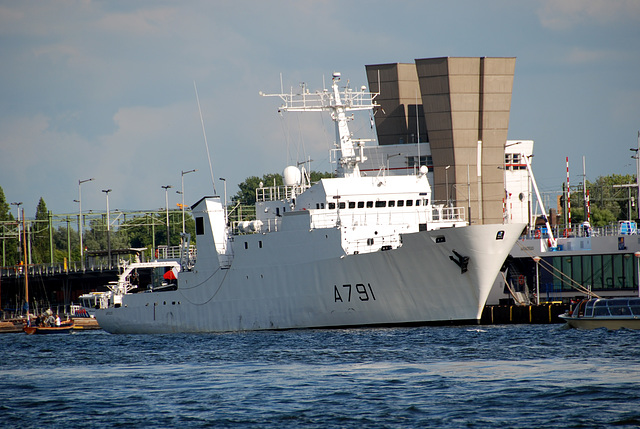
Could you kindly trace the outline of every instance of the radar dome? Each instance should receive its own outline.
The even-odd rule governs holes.
[[[289,166],[284,169],[283,175],[284,185],[287,186],[297,186],[301,184],[301,171],[297,167],[293,166]]]
[[[420,165],[420,174],[425,175],[428,173],[428,167],[426,165],[422,165],[421,167]]]

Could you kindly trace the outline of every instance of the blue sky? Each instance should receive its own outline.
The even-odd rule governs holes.
[[[336,69],[355,86],[366,84],[365,65],[443,56],[513,56],[517,58],[508,138],[535,140],[534,174],[542,191],[557,191],[566,179],[565,156],[570,158],[572,184],[582,180],[582,157],[586,156],[587,180],[610,174],[636,174],[629,148],[636,147],[640,120],[640,2],[634,0],[430,1],[179,1],[10,1],[0,0],[0,183],[9,202],[23,201],[27,217],[33,217],[40,196],[54,213],[77,213],[78,180],[96,179],[82,186],[82,210],[106,210],[103,189],[110,189],[110,208],[125,210],[157,209],[165,205],[164,185],[174,185],[168,197],[173,208],[180,200],[181,170],[199,170],[184,177],[187,204],[213,192],[194,87],[197,83],[218,194],[224,193],[220,177],[226,178],[230,196],[245,177],[280,171],[288,164],[309,155],[315,161],[311,168],[329,172],[328,149],[334,138],[326,118],[290,117],[282,120],[277,114],[277,99],[259,97],[259,91],[279,92],[281,72],[285,89],[305,81],[314,90]]]

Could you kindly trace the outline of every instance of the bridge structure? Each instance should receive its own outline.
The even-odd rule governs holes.
[[[106,290],[108,282],[117,280],[118,269],[122,261],[133,262],[161,258],[179,259],[179,246],[156,245],[156,241],[166,243],[166,231],[170,231],[171,242],[178,245],[183,226],[183,212],[181,207],[173,210],[160,209],[156,210],[126,211],[114,210],[109,213],[89,211],[81,214],[54,214],[49,212],[46,219],[25,219],[24,212],[15,219],[0,221],[0,318],[5,318],[26,315],[26,285],[28,284],[29,309],[31,313],[50,308],[61,308],[62,312],[72,304],[78,303],[78,297],[84,293]],[[125,241],[121,237],[133,232],[144,235],[149,243],[148,247],[132,248],[119,248]],[[84,246],[80,238],[80,229],[85,237]]]

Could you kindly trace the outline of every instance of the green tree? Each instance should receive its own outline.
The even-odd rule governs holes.
[[[60,226],[53,232],[54,248],[54,259],[59,262],[67,258],[69,263],[73,261],[80,261],[79,242],[79,236],[75,228],[72,227],[73,224],[71,220],[68,225]],[[71,258],[68,258],[70,248]]]
[[[6,200],[4,190],[0,186],[0,232],[2,239],[1,245],[2,259],[0,262],[3,266],[9,266],[17,264],[19,261],[18,257],[19,253],[17,235],[17,225],[13,216],[10,210],[10,205]]]
[[[283,179],[282,175],[275,173],[262,175],[262,178],[255,176],[250,176],[238,185],[239,191],[232,197],[232,201],[247,205],[253,205],[256,201],[256,189],[260,187],[260,183],[262,183],[263,187],[282,186],[283,184]],[[332,177],[332,173],[323,173],[312,171],[309,175],[312,184],[318,182],[320,179],[325,178]]]

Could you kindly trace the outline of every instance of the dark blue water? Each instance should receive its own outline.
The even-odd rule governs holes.
[[[321,330],[194,335],[112,335],[99,331],[80,332],[67,335],[29,336],[22,334],[0,334],[0,427],[272,427],[337,428],[496,427],[521,428],[567,427],[571,428],[640,427],[640,331],[581,331],[561,329],[561,325],[507,325],[502,326]]]

